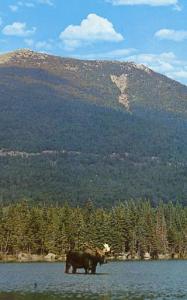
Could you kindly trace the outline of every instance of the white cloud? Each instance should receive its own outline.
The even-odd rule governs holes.
[[[29,47],[33,47],[34,43],[34,40],[32,39],[25,39],[24,41],[27,46]]]
[[[136,52],[137,50],[133,48],[125,48],[121,49],[114,49],[116,50],[100,53],[96,53],[77,55],[72,56],[74,57],[82,59],[88,59],[93,60],[97,59],[106,60],[124,60],[126,56],[132,54]]]
[[[51,50],[52,48],[52,46],[50,42],[46,41],[38,41],[37,43],[36,41],[35,47],[36,49],[40,49]]]
[[[50,6],[54,6],[54,1],[52,0],[38,0],[38,3],[45,4]]]
[[[22,3],[22,5],[28,8],[31,8],[35,6],[34,3],[30,2],[24,2],[26,3]]]
[[[177,78],[179,80],[186,79],[186,85],[187,83],[187,71],[183,70],[178,70],[180,71],[175,71],[170,74],[169,72],[168,75],[168,76],[172,78]]]
[[[32,8],[36,7],[37,4],[41,4],[50,6],[54,6],[54,0],[29,0],[31,1],[27,0],[29,1],[19,1],[15,4],[13,5],[9,5],[10,10],[13,12],[17,12],[21,7]]]
[[[182,11],[183,7],[181,6],[183,5],[177,4],[173,7],[173,10],[175,10],[179,12]]]
[[[105,18],[99,16],[95,14],[89,14],[86,19],[82,20],[82,21],[80,25],[70,25],[62,32],[61,33],[59,37],[64,42],[65,46],[71,50],[72,50],[85,44],[91,44],[97,41],[108,41],[119,42],[123,40],[124,39],[122,35],[121,34],[116,32],[112,23]]]
[[[31,8],[35,7],[35,4],[32,2],[27,2],[19,1],[14,5],[9,5],[9,7],[12,12],[16,12],[18,11],[20,7],[24,7]]]
[[[53,42],[52,40],[44,41],[36,41],[36,42],[32,39],[25,39],[24,41],[27,46],[34,49],[39,50],[46,50],[44,51],[51,50],[53,47]]]
[[[187,31],[181,30],[164,29],[160,29],[162,30],[157,31],[155,34],[156,37],[163,40],[165,39],[166,40],[171,40],[177,42],[183,41],[183,40],[187,39]]]
[[[14,22],[14,23],[10,25],[6,25],[3,29],[2,32],[4,35],[15,36],[22,37],[26,37],[31,35],[35,33],[36,29],[36,27],[32,27],[32,29],[27,29],[27,27],[26,23],[16,22]]]
[[[172,5],[176,6],[177,5],[178,7],[178,0],[106,0],[106,2],[109,2],[113,4],[114,5],[141,5],[158,6],[168,6]]]
[[[112,51],[107,52],[100,55],[103,55],[103,57],[113,59],[122,59],[128,55],[132,54],[132,53],[136,52],[136,49],[132,48],[125,48],[121,49],[116,49]]]
[[[165,53],[157,54],[153,54],[145,53],[135,55],[128,57],[127,56],[127,60],[134,61],[137,63],[143,64],[151,68],[156,71],[160,72],[164,72],[171,71],[173,68],[173,64],[176,64],[176,59],[177,61],[175,54],[172,52],[163,52]]]
[[[14,12],[18,11],[19,7],[16,5],[9,5],[10,10],[13,12]]]
[[[187,84],[187,61],[178,59],[174,53],[172,52],[163,52],[165,53],[157,54],[143,53],[127,57],[126,59],[132,61],[133,61],[139,64],[143,64],[147,66],[157,72],[162,73],[167,76],[173,79],[178,80],[186,84]]]

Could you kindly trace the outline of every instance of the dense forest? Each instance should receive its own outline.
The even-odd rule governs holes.
[[[69,101],[61,107],[55,105],[54,109],[61,112],[58,119],[53,113],[50,118],[42,121],[40,115],[30,120],[27,129],[24,122],[29,115],[28,110],[24,119],[25,111],[13,122],[18,131],[12,131],[10,127],[0,121],[0,200],[4,202],[9,201],[15,202],[24,197],[39,202],[47,201],[53,203],[57,201],[63,203],[67,201],[72,204],[81,204],[90,198],[99,206],[110,207],[117,201],[125,201],[129,199],[147,198],[156,204],[161,198],[165,203],[171,200],[175,202],[179,201],[186,205],[187,183],[187,145],[186,141],[187,131],[187,121],[180,122],[159,114],[153,116],[153,112],[141,119],[125,112],[111,110],[104,108],[77,103],[73,104]],[[5,117],[11,125],[12,115]],[[51,133],[45,128],[43,124],[48,124]],[[28,131],[34,127],[34,132]],[[14,111],[19,110],[16,105]],[[3,111],[0,116],[2,122]],[[49,116],[48,112],[43,116]],[[38,129],[42,127],[42,133]],[[71,111],[71,119],[69,115]]]
[[[80,249],[86,243],[94,246],[101,247],[105,243],[110,244],[113,254],[129,253],[133,259],[137,254],[141,258],[146,252],[150,253],[152,258],[158,258],[160,254],[168,254],[172,257],[186,258],[187,254],[187,207],[184,207],[179,204],[173,205],[171,202],[167,204],[161,203],[156,207],[152,207],[149,201],[138,201],[140,202],[129,201],[125,203],[120,203],[111,209],[95,208],[92,202],[88,201],[83,207],[73,207],[66,204],[62,206],[56,205],[50,206],[45,204],[41,205],[37,205],[25,200],[18,203],[0,207],[0,251],[1,255],[6,254],[16,255],[21,252],[44,255],[50,252],[60,255],[64,254],[73,244],[75,248]]]

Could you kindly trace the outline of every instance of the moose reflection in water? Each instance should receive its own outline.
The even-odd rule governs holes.
[[[70,250],[67,254],[66,260],[65,273],[69,273],[70,268],[72,268],[72,273],[75,274],[77,270],[77,269],[82,268],[85,270],[85,274],[87,274],[91,272],[91,274],[95,274],[96,272],[96,268],[98,263],[101,265],[107,263],[106,257],[109,252],[110,252],[110,248],[108,244],[104,244],[104,249],[102,250],[96,247],[97,248],[93,248],[91,247],[86,245],[83,249],[84,250]]]

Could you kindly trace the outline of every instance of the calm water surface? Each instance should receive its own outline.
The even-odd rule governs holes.
[[[98,275],[83,275],[85,274],[70,275],[64,274],[64,263],[56,263],[10,264],[0,264],[0,300],[46,300],[75,299],[86,299],[90,300],[97,299],[124,299],[129,300],[168,299],[166,300],[182,299],[187,300],[187,261],[156,261],[154,262],[112,262],[97,268]]]

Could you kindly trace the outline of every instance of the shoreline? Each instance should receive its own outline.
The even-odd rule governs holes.
[[[49,259],[38,257],[33,258],[35,259],[19,259],[14,256],[14,257],[11,255],[5,258],[1,258],[0,260],[0,264],[21,263],[19,264],[26,263],[64,263],[66,262],[66,258],[65,256],[57,258],[58,259]],[[137,262],[160,261],[174,261],[187,260],[187,257],[181,258],[183,257],[178,257],[173,258],[169,257],[164,257],[155,259],[151,258],[147,259],[135,258],[128,259],[120,257],[108,257],[107,259],[109,263],[112,262]]]

